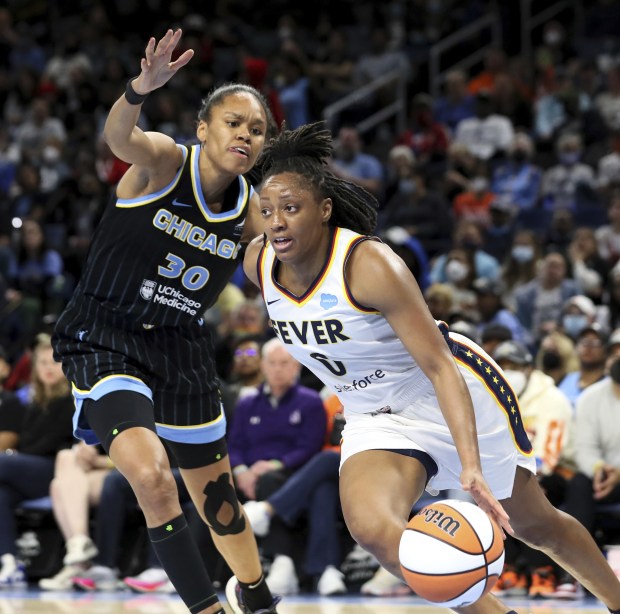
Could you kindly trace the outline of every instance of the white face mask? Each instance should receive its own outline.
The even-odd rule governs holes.
[[[457,260],[452,260],[448,262],[445,268],[446,277],[452,282],[457,282],[461,281],[466,278],[469,273],[469,267],[465,264]]]
[[[519,370],[512,370],[504,370],[504,374],[506,379],[517,396],[521,395],[525,389],[527,382],[527,378],[524,372]]]

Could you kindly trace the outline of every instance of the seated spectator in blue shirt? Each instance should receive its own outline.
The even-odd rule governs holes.
[[[537,205],[540,197],[542,177],[542,170],[530,162],[535,154],[534,142],[526,133],[517,133],[509,150],[509,156],[507,161],[497,167],[493,173],[491,191],[501,197],[505,197],[520,210],[529,210]]]
[[[473,283],[473,288],[477,297],[477,309],[480,314],[481,318],[478,324],[478,330],[480,335],[486,327],[493,324],[503,325],[511,331],[511,338],[525,346],[531,345],[532,340],[529,332],[521,323],[513,312],[508,309],[503,305],[502,296],[503,288],[500,282],[482,278],[478,278]]]
[[[305,69],[299,56],[295,53],[290,52],[282,55],[280,59],[280,83],[277,88],[280,103],[284,113],[287,129],[293,130],[298,127],[311,121],[309,102],[309,79],[305,75]]]
[[[475,116],[475,97],[469,93],[467,87],[467,77],[464,71],[456,69],[447,72],[445,80],[445,94],[436,100],[434,107],[434,117],[436,121],[447,126],[453,134],[456,130],[457,126],[461,120]]]
[[[568,372],[557,386],[567,397],[571,403],[575,407],[577,400],[585,388],[598,381],[606,375],[605,364],[607,357],[607,349],[608,333],[599,325],[595,323],[588,325],[578,333],[575,344],[579,365],[579,370]]]
[[[374,156],[363,152],[363,142],[357,129],[352,126],[341,126],[334,148],[334,156],[331,162],[331,169],[334,174],[341,178],[361,186],[376,196],[381,197],[384,191],[385,175],[382,163]]]
[[[319,393],[298,383],[301,369],[300,363],[290,355],[285,346],[277,337],[264,343],[262,350],[262,365],[265,381],[258,389],[256,393],[241,400],[235,409],[229,434],[229,455],[236,485],[242,500],[264,500],[279,488],[300,468],[322,449],[326,430],[326,414]],[[282,521],[274,520],[271,527],[270,539],[264,546],[264,555],[269,556],[279,555],[280,567],[284,564],[290,572],[283,583],[278,583],[274,576],[268,575],[266,580],[272,590],[280,594],[292,594],[298,591],[297,577],[294,570],[293,557],[293,544],[290,538],[290,531]]]

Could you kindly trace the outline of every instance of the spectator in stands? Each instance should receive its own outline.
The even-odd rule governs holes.
[[[63,559],[63,567],[55,576],[39,580],[39,587],[44,590],[59,591],[72,589],[73,579],[98,553],[97,548],[89,535],[90,507],[98,505],[104,480],[113,466],[100,447],[92,446],[79,442],[71,448],[59,451],[56,456],[53,479],[50,486],[50,493],[54,516],[65,540],[66,553]]]
[[[342,126],[338,132],[338,137],[334,145],[334,156],[331,162],[331,171],[339,177],[351,182],[358,184],[379,198],[383,195],[385,179],[384,168],[378,158],[373,155],[364,153],[364,145],[359,131],[353,126]]]
[[[516,132],[513,142],[508,151],[508,159],[494,169],[491,184],[491,190],[498,196],[506,198],[517,207],[518,211],[529,210],[535,207],[539,202],[542,178],[542,170],[532,162],[535,154],[534,142],[529,135],[523,132]]]
[[[561,317],[558,323],[561,330],[574,341],[575,341],[583,329],[597,323],[597,310],[592,300],[582,294],[578,294],[567,300],[562,309]]]
[[[387,203],[391,201],[397,194],[399,198],[405,197],[416,188],[412,186],[416,170],[416,158],[412,149],[406,145],[394,145],[388,152],[385,170],[385,180],[384,201],[382,209],[385,209]],[[380,227],[386,226],[380,220],[377,225]]]
[[[536,275],[536,267],[542,254],[540,242],[537,234],[530,230],[518,230],[515,234],[510,246],[508,255],[502,262],[502,271],[501,276],[505,289],[504,299],[508,307],[514,311],[516,307],[514,295],[518,288],[533,280]]]
[[[433,100],[431,96],[425,93],[417,93],[411,101],[409,122],[406,130],[396,136],[396,145],[406,145],[411,148],[415,156],[417,164],[431,172],[445,160],[449,141],[449,136],[445,127],[433,118]]]
[[[288,129],[294,129],[312,120],[310,106],[310,83],[307,73],[306,63],[300,54],[289,51],[283,53],[279,56],[275,70],[275,85]]]
[[[508,327],[498,324],[489,324],[483,328],[480,337],[480,346],[490,355],[492,355],[496,347],[505,341],[508,341],[512,339],[512,333]]]
[[[491,202],[489,206],[489,223],[484,227],[483,231],[485,251],[499,262],[505,261],[510,251],[513,240],[516,230],[516,206],[512,204],[510,200],[505,197],[496,197]]]
[[[549,252],[541,262],[537,277],[519,288],[514,293],[516,308],[516,314],[521,322],[533,335],[535,342],[539,339],[547,327],[558,321],[565,304],[570,297],[579,294],[579,288],[576,281],[568,276],[568,266],[565,258],[560,252]]]
[[[468,83],[468,91],[476,96],[480,91],[492,92],[494,88],[496,77],[504,72],[506,68],[506,54],[502,49],[496,48],[489,48],[484,54],[484,65],[483,70],[474,76]]]
[[[72,435],[73,402],[68,383],[63,374],[60,364],[55,362],[50,340],[42,337],[34,350],[32,382],[33,396],[27,407],[14,407],[12,412],[5,406],[0,414],[0,432],[10,431],[17,435],[14,448],[6,450],[0,457],[0,587],[26,587],[26,578],[23,564],[16,559],[16,546],[17,530],[14,509],[23,501],[47,496],[54,473],[54,459],[59,450],[70,447],[75,441]]]
[[[614,189],[611,195],[608,207],[608,217],[609,223],[600,227],[595,230],[595,236],[600,256],[605,260],[608,266],[612,267],[617,263],[620,258],[620,189]]]
[[[31,333],[39,326],[43,315],[50,313],[58,315],[65,304],[67,295],[66,280],[63,275],[64,269],[64,264],[61,256],[56,250],[48,248],[41,224],[33,219],[26,219],[23,223],[20,234],[20,239],[15,258],[10,268],[9,273],[12,287],[19,292],[21,299],[22,311],[26,320],[27,331]]]
[[[536,458],[539,481],[551,502],[556,506],[563,501],[567,475],[571,475],[574,470],[573,452],[571,442],[572,409],[568,400],[557,388],[552,378],[535,368],[532,355],[526,347],[514,341],[506,341],[497,346],[492,355],[503,371],[514,394],[518,397],[521,416]],[[493,590],[494,594],[509,596],[528,595],[532,598],[549,596],[555,589],[554,565],[547,555],[540,551],[532,549],[508,536],[505,541],[506,555],[504,570]],[[528,588],[527,575],[531,578]]]
[[[394,226],[402,227],[407,233],[419,241],[429,258],[433,258],[437,254],[442,252],[449,246],[452,227],[452,215],[448,203],[443,195],[427,186],[425,173],[418,167],[407,164],[403,166],[397,189],[389,198],[379,215],[378,229],[382,231]]]
[[[434,319],[443,321],[449,324],[452,322],[455,311],[454,293],[451,287],[445,283],[434,283],[429,286],[424,293],[424,297],[428,307]]]
[[[354,82],[354,61],[351,54],[345,33],[340,28],[330,28],[326,43],[318,48],[315,56],[310,64],[309,69],[313,94],[318,99],[319,105],[323,108],[343,97],[355,89]]]
[[[482,277],[494,280],[498,278],[500,273],[500,265],[496,258],[495,258],[484,251],[484,237],[480,226],[474,222],[465,220],[457,225],[453,235],[453,244],[455,248],[462,248],[471,253],[473,258],[474,266],[472,279]],[[448,280],[447,273],[445,268],[447,255],[442,253],[434,262],[432,266],[430,275],[432,283],[439,282],[444,282]]]
[[[521,130],[527,132],[531,131],[533,119],[533,112],[531,102],[527,99],[522,91],[518,86],[517,80],[507,71],[496,75],[492,92],[492,100],[495,113],[501,116],[507,117],[516,130]]]
[[[8,356],[4,348],[0,345],[0,415],[12,416],[19,415],[23,410],[21,403],[15,395],[10,391],[4,389],[4,384],[11,371],[11,365],[8,359]],[[9,449],[14,449],[18,443],[19,439],[18,433],[13,430],[6,430],[2,429],[0,432],[0,452],[4,452]]]
[[[620,432],[617,417],[620,406],[620,330],[616,329],[610,336],[607,351],[606,370],[609,376],[589,386],[578,398],[576,404],[575,433],[575,459],[577,467],[577,473],[569,483],[564,508],[565,512],[576,518],[593,534],[595,529],[596,505],[600,503],[620,503]],[[583,595],[583,589],[567,574],[563,574],[559,581],[559,585],[554,596],[575,599]]]
[[[610,267],[605,259],[600,256],[595,230],[590,227],[583,226],[575,228],[567,253],[571,266],[573,276],[586,296],[599,305],[603,297],[604,283],[609,273]],[[603,321],[599,319],[603,325],[608,323]]]
[[[607,154],[602,156],[598,161],[597,174],[597,185],[602,197],[610,196],[616,187],[620,186],[620,127],[610,130],[609,142],[610,146]]]
[[[531,335],[527,329],[526,330],[514,313],[505,307],[502,300],[503,288],[501,282],[498,280],[493,281],[485,278],[479,278],[474,281],[472,285],[477,298],[476,304],[480,319],[477,324],[478,333],[480,336],[486,328],[491,325],[502,325],[509,329],[511,334],[511,339],[525,346],[529,346],[532,342]]]
[[[617,65],[612,65],[608,70],[606,74],[606,88],[595,98],[595,104],[604,119],[609,130],[615,130],[620,129],[620,67]]]
[[[496,200],[496,195],[491,191],[487,177],[480,175],[473,178],[469,183],[468,188],[456,196],[453,201],[453,211],[456,218],[457,222],[463,220],[474,222],[485,228],[490,225],[490,211],[491,203]]]
[[[241,400],[237,405],[230,428],[229,455],[236,485],[242,500],[260,501],[265,499],[284,484],[322,448],[326,431],[326,416],[322,400],[317,392],[298,384],[301,366],[288,352],[284,343],[275,337],[264,344],[262,350],[262,365],[265,381],[254,395]],[[266,583],[275,594],[295,594],[299,587],[293,559],[293,540],[284,522],[274,519],[271,524],[270,538],[263,545],[264,554],[274,558]],[[280,333],[284,338],[293,332],[286,329],[283,322]]]
[[[481,90],[476,94],[475,117],[462,120],[458,125],[454,140],[467,146],[468,150],[476,157],[486,162],[505,155],[511,146],[514,138],[514,128],[509,118],[495,113],[493,110],[491,94],[488,90]]]
[[[484,164],[471,153],[465,144],[457,142],[452,142],[449,147],[448,151],[447,168],[444,174],[441,190],[451,203],[457,195],[468,189],[470,181],[476,176],[485,172]]]
[[[438,259],[433,268],[437,277],[451,289],[454,302],[454,316],[458,315],[467,320],[476,320],[476,295],[473,289],[473,283],[476,278],[476,273],[474,252],[462,247],[455,247],[441,257],[441,269],[436,270]]]
[[[470,118],[475,115],[475,101],[474,97],[467,89],[467,77],[465,71],[458,69],[454,69],[447,72],[444,83],[446,92],[435,101],[433,111],[435,120],[439,123],[447,126],[452,134],[456,131],[458,125],[462,120]]]
[[[594,171],[589,165],[579,162],[583,151],[582,139],[580,135],[567,133],[559,137],[556,147],[557,163],[544,173],[541,191],[543,206],[549,210],[566,209],[574,211],[581,207],[586,207],[592,200],[597,199],[595,190],[596,186]]]
[[[607,346],[608,334],[598,323],[592,323],[584,327],[577,335],[575,343],[579,366],[577,370],[567,373],[557,385],[574,407],[577,400],[586,388],[602,379],[606,375],[605,366],[607,355]]]
[[[609,309],[609,324],[610,331],[620,327],[620,265],[616,264],[611,270],[608,276],[605,295],[606,299],[606,303]]]
[[[242,399],[256,393],[257,388],[264,380],[261,364],[261,355],[262,337],[258,335],[247,335],[238,338],[233,344],[233,362],[229,381],[222,387],[222,401],[226,412],[227,422],[230,425],[236,404]]]
[[[61,119],[52,115],[50,104],[44,97],[36,97],[30,104],[28,117],[18,128],[15,137],[23,156],[34,161],[39,161],[42,150],[41,144],[47,142],[52,139],[61,144],[65,143],[67,136],[66,129]]]
[[[272,521],[276,516],[293,530],[302,516],[307,518],[308,531],[305,548],[304,572],[313,579],[317,592],[323,596],[347,593],[342,573],[338,569],[342,561],[340,542],[341,538],[339,527],[342,519],[338,489],[340,458],[340,442],[344,421],[341,404],[336,395],[331,395],[324,402],[327,418],[327,434],[323,449],[302,466],[288,481],[263,501],[249,501],[244,504],[246,515],[256,535],[269,540]]]
[[[394,226],[382,233],[381,237],[386,244],[390,246],[395,253],[400,257],[416,279],[421,291],[424,292],[429,284],[429,278],[430,266],[428,256],[421,242],[417,237],[409,235],[402,227]]]
[[[571,338],[559,330],[555,330],[546,334],[541,339],[536,357],[536,367],[551,377],[558,386],[567,373],[575,371],[579,369],[579,360],[576,351],[575,345]]]

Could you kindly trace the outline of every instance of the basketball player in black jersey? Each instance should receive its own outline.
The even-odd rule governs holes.
[[[150,539],[167,574],[191,613],[224,613],[182,513],[175,484],[160,436],[169,442],[194,503],[238,581],[229,599],[235,613],[273,613],[279,598],[273,598],[265,582],[254,536],[235,494],[224,435],[226,426],[213,357],[213,341],[201,315],[214,303],[238,265],[239,243],[253,236],[250,203],[257,197],[245,178],[263,148],[272,121],[266,100],[252,87],[233,83],[219,88],[203,101],[197,120],[198,145],[187,147],[158,132],[143,132],[137,125],[142,102],[192,59],[193,51],[188,49],[173,62],[171,56],[180,39],[181,31],[168,30],[161,40],[149,39],[139,76],[129,82],[125,93],[114,104],[105,123],[104,136],[115,155],[132,164],[116,188],[117,201],[107,208],[95,235],[79,286],[57,324],[54,337],[55,355],[72,385],[76,403],[74,434],[89,443],[101,442],[115,465],[131,483],[145,517]]]

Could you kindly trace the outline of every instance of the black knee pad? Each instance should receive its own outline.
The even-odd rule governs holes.
[[[85,415],[91,428],[95,433],[107,454],[113,440],[122,431],[135,427],[144,427],[156,433],[153,404],[146,396],[135,392],[122,390],[108,393],[98,400],[86,399],[83,406]]]
[[[219,536],[239,534],[245,529],[246,524],[245,517],[241,511],[238,499],[234,488],[230,482],[231,477],[229,473],[223,473],[217,480],[208,482],[203,492],[206,496],[206,500],[203,508],[206,520],[211,528]],[[221,509],[224,502],[229,503],[233,509],[233,520],[228,524],[222,524],[217,518],[217,514]]]
[[[195,469],[213,464],[223,459],[228,455],[228,451],[225,438],[212,442],[195,444],[173,441],[166,438],[165,443],[177,461],[178,467],[182,469]]]

